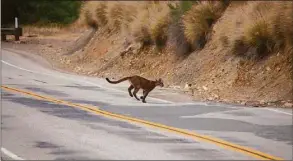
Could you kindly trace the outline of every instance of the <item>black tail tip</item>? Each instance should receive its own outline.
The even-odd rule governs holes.
[[[109,78],[106,78],[107,81],[110,81]]]

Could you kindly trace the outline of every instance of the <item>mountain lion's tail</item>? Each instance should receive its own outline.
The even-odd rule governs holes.
[[[108,78],[106,78],[107,81],[112,84],[116,84],[127,80],[131,77],[126,77],[119,80],[115,81],[108,80],[110,79]]]

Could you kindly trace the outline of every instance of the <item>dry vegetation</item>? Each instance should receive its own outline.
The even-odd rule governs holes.
[[[242,12],[236,13],[230,13],[235,15],[231,17],[230,21],[226,22],[226,24],[223,28],[219,29],[219,39],[224,47],[230,47],[232,52],[237,55],[256,58],[261,58],[271,53],[275,53],[280,50],[282,51],[290,49],[293,45],[292,41],[293,33],[293,28],[288,26],[293,26],[293,2],[274,2],[254,1],[256,2],[251,2],[238,8]]]
[[[54,24],[56,25],[52,25],[45,27],[30,26],[28,25],[24,27],[23,31],[25,35],[30,36],[35,36],[40,35],[47,36],[59,33],[62,28],[60,25]]]
[[[223,10],[217,3],[208,1],[204,1],[196,5],[193,5],[191,9],[184,15],[183,14],[184,33],[186,38],[191,45],[194,49],[201,48],[203,48],[206,43],[208,35],[210,32],[212,26],[221,15]]]
[[[50,36],[67,33],[81,32],[85,30],[86,26],[85,27],[80,19],[79,20],[70,25],[65,25],[54,23],[49,24],[45,25],[40,25],[36,24],[32,25],[27,25],[23,26],[23,30],[24,36],[32,37],[43,36]]]
[[[81,14],[79,22],[94,28],[102,28],[106,29],[110,32],[120,32],[127,36],[127,40],[141,43],[143,46],[153,44],[160,48],[164,47],[167,41],[173,39],[175,34],[179,38],[175,40],[178,45],[178,41],[182,42],[186,42],[184,46],[178,53],[192,52],[189,50],[185,51],[186,46],[193,49],[203,48],[207,41],[209,35],[212,29],[212,26],[222,14],[229,3],[211,1],[197,2],[165,2],[155,1],[133,2],[122,1],[116,2],[109,1],[107,2],[102,1],[100,2],[89,2],[84,4]],[[170,26],[173,26],[174,28],[170,30]],[[185,13],[188,9],[189,11]]]
[[[129,35],[132,37],[128,37],[129,41],[138,42],[144,44],[155,44],[158,46],[163,46],[167,39],[167,35],[168,25],[170,20],[169,9],[167,3],[161,2],[147,2],[149,1],[141,2],[125,2],[121,1],[117,2],[110,1],[106,2],[90,2],[85,4],[83,10],[81,18],[83,22],[89,26],[94,27],[98,26],[105,29],[109,30],[111,32],[120,32],[125,35]],[[105,9],[97,9],[102,7]]]

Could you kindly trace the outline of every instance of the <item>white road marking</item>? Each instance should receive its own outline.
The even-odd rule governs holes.
[[[292,115],[292,113],[287,112],[279,110],[268,108],[262,108],[264,109],[275,112],[284,114],[289,115],[293,116]]]
[[[274,112],[280,113],[288,115],[291,115],[292,117],[292,113],[290,113],[279,110],[268,108],[257,108],[253,109],[253,108],[240,107],[236,107],[235,109],[234,107],[234,110],[223,111],[211,112],[210,113],[223,113],[228,112],[242,110],[268,110]],[[186,119],[191,118],[195,118],[199,116],[197,115],[189,115],[187,116],[181,116],[178,118],[185,118],[183,119],[188,118]],[[208,113],[206,113],[204,114],[210,114]]]
[[[69,80],[77,82],[84,83],[96,86],[100,88],[102,88],[108,90],[117,91],[115,92],[129,93],[127,92],[111,88],[109,88],[90,82],[85,80],[81,81],[78,80],[70,77],[60,76],[62,75],[56,75],[45,73],[38,72],[23,68],[12,64],[3,60],[0,61],[5,64],[21,70],[26,71],[32,73],[38,74],[45,75],[53,77],[56,77]],[[167,103],[175,103],[173,102],[157,98],[149,97],[150,98],[154,100],[155,100]]]
[[[14,160],[26,160],[22,158],[13,153],[6,149],[2,147],[1,146],[1,151],[6,155],[9,157]]]
[[[240,107],[239,109],[224,111],[220,111],[214,112],[204,113],[206,116],[206,114],[215,113],[222,113],[226,112],[235,111],[242,110]],[[181,118],[185,118],[183,119],[188,118],[186,119],[190,118],[194,118],[198,117],[198,115],[201,115],[199,114],[197,115],[193,115],[183,116],[178,117]]]

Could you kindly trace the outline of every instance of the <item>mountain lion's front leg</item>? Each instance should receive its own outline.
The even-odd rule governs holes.
[[[145,91],[143,94],[143,97],[142,102],[145,103],[147,102],[145,100],[146,98],[149,93],[149,91]]]

